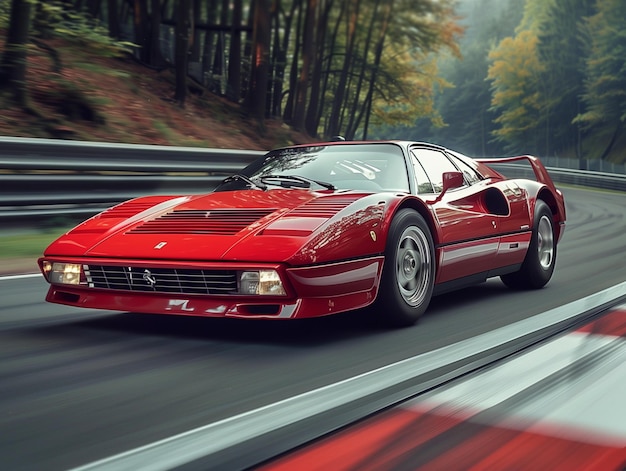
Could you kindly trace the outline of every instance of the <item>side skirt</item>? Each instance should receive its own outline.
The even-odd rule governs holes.
[[[435,296],[467,287],[485,282],[489,278],[499,276],[518,271],[521,267],[521,263],[498,268],[449,281],[435,285],[433,295]]]

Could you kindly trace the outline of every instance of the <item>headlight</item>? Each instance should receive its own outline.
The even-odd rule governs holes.
[[[278,274],[275,270],[258,270],[254,271],[246,271],[240,272],[239,281],[239,293],[246,295],[285,295],[286,293],[284,289],[280,278]]]
[[[60,284],[79,285],[81,282],[82,268],[82,264],[67,263],[63,263],[44,261],[43,264],[43,270],[46,275],[49,282],[53,284]]]

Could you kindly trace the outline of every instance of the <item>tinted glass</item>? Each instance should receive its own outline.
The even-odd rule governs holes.
[[[353,189],[371,191],[409,191],[409,186],[404,156],[401,147],[391,144],[362,144],[344,145],[314,146],[273,150],[244,169],[240,173],[254,180],[267,175],[295,175],[330,183],[339,189]],[[219,186],[215,191],[222,191],[249,188],[250,185],[241,180],[234,180]]]
[[[458,157],[452,153],[450,157],[456,165],[462,172],[464,174],[465,180],[468,184],[473,184],[481,180],[482,178],[475,169],[470,166],[466,161]]]
[[[424,169],[420,163],[417,159],[415,155],[412,155],[411,158],[415,173],[417,193],[422,194],[434,193],[433,187]]]
[[[442,175],[444,172],[459,171],[446,156],[441,152],[431,149],[414,149],[411,151],[421,164],[426,172],[433,186],[435,193],[440,193],[443,188],[443,180]]]

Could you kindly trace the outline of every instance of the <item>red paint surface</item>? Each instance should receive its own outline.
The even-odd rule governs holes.
[[[276,301],[263,298],[256,301],[232,296],[227,299],[216,296],[176,296],[175,305],[198,305],[194,310],[186,310],[180,314],[206,312],[226,304],[228,315],[247,316],[245,304],[274,302],[291,311],[290,317],[315,317],[360,308],[372,303],[378,291],[389,228],[398,209],[408,206],[420,212],[431,228],[436,252],[435,284],[468,278],[474,282],[499,268],[514,267],[523,261],[528,247],[532,210],[540,192],[554,211],[556,226],[565,220],[563,200],[539,160],[524,156],[533,166],[537,180],[508,180],[479,161],[466,160],[485,177],[474,185],[451,189],[438,198],[408,193],[295,189],[247,190],[217,192],[201,195],[175,196],[151,196],[122,203],[86,221],[51,244],[44,253],[47,261],[89,264],[89,260],[102,260],[101,265],[138,266],[148,269],[169,264],[181,269],[206,268],[222,263],[224,270],[236,263],[244,270],[263,264],[274,265],[282,276],[288,298]],[[176,314],[168,297],[157,293],[118,292],[66,286],[50,288],[48,301],[81,307]],[[403,147],[405,160],[413,143],[396,141],[393,145]],[[347,270],[343,272],[328,267],[340,265]],[[342,146],[355,145],[345,142],[331,144]],[[369,263],[372,258],[379,258],[377,264]]]

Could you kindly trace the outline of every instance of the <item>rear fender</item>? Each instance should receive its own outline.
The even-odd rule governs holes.
[[[504,163],[510,163],[522,161],[526,161],[530,163],[537,182],[542,186],[535,194],[537,198],[546,202],[552,211],[558,238],[562,236],[562,230],[566,220],[565,202],[561,191],[557,189],[547,170],[539,158],[529,155],[499,158],[475,159],[479,163],[488,166],[491,164]]]

